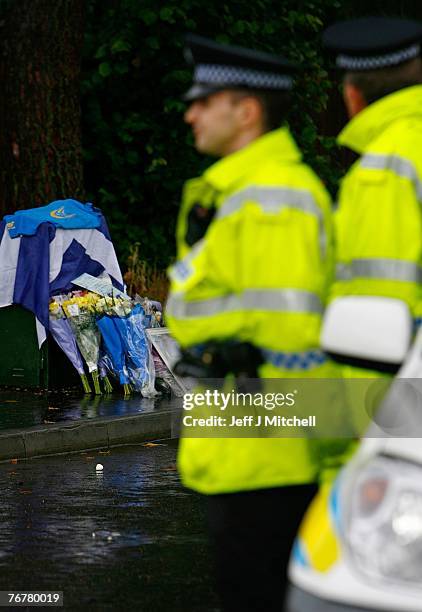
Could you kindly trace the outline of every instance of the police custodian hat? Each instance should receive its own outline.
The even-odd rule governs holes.
[[[347,71],[358,71],[375,70],[395,66],[420,56],[422,36],[422,24],[416,21],[404,19],[383,17],[366,17],[336,23],[325,30],[323,37],[323,45],[336,55],[336,65],[340,68]]]
[[[236,46],[221,44],[200,36],[189,34],[186,38],[185,56],[188,62],[194,66],[193,84],[183,97],[187,101],[192,101],[225,89],[243,89],[285,91],[291,90],[293,83],[292,75],[297,67],[285,58]]]

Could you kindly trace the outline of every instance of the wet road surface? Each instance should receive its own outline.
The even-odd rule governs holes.
[[[164,441],[162,446],[147,445],[114,449],[107,453],[93,452],[0,464],[0,590],[60,590],[64,592],[64,610],[114,610],[160,612],[210,612],[218,608],[213,590],[202,503],[199,497],[181,487],[175,467],[176,447],[174,441]],[[96,472],[97,462],[105,466],[102,472]]]

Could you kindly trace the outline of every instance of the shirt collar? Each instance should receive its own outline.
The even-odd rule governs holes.
[[[253,168],[269,159],[276,159],[291,162],[299,162],[301,159],[301,155],[287,127],[283,127],[266,133],[243,148],[221,159],[208,168],[203,175],[206,182],[210,184],[219,191],[225,190],[238,181]]]
[[[394,121],[403,117],[408,116],[422,115],[422,85],[416,85],[398,91],[388,95],[371,104],[362,111],[352,118],[338,136],[337,141],[340,145],[346,146],[360,154],[364,152],[375,138],[382,133],[385,128]]]

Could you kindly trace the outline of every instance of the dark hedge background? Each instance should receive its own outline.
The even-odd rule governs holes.
[[[190,83],[190,71],[183,58],[183,35],[189,30],[219,40],[285,55],[302,65],[288,121],[306,157],[334,195],[339,178],[351,160],[350,153],[336,149],[335,136],[346,120],[336,76],[320,49],[320,34],[325,26],[339,19],[368,14],[383,14],[422,18],[422,1],[302,0],[160,0],[0,0],[0,206],[1,213],[45,203],[55,198],[74,197],[91,200],[105,211],[123,269],[130,251],[137,261],[147,261],[154,270],[166,268],[174,253],[174,229],[182,183],[188,178],[197,175],[210,161],[195,153],[189,129],[183,122],[184,105],[179,98]]]
[[[288,121],[308,160],[334,194],[337,181],[348,161],[347,155],[337,151],[333,137],[346,121],[337,84],[320,49],[320,31],[328,24],[338,19],[367,14],[383,14],[422,17],[422,2],[374,2],[350,0],[257,0],[253,2],[210,0],[170,0],[159,2],[155,0],[89,0],[83,61],[82,104],[85,185],[91,198],[106,212],[119,253],[125,257],[131,244],[139,241],[141,257],[164,268],[174,253],[174,226],[182,182],[200,172],[210,161],[195,154],[189,132],[183,121],[184,106],[179,95],[189,86],[190,72],[184,62],[182,50],[183,32],[190,31],[214,38],[275,53],[280,52],[303,65],[304,70],[298,81],[293,108]]]

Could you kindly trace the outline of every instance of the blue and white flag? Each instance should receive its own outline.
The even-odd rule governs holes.
[[[33,312],[36,318],[39,346],[44,342],[49,324],[49,300],[50,296],[76,289],[70,282],[84,272],[96,276],[108,274],[114,287],[124,291],[122,276],[114,249],[104,217],[100,214],[100,226],[95,229],[62,229],[48,222],[39,224],[34,235],[12,238],[6,228],[6,220],[0,221],[0,308],[15,304],[19,304]]]

